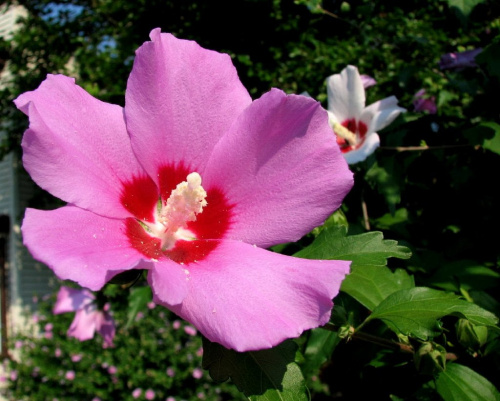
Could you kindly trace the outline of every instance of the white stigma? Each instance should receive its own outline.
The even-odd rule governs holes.
[[[202,181],[201,176],[196,172],[188,174],[186,181],[180,182],[171,193],[169,197],[158,212],[157,223],[154,230],[156,235],[162,239],[162,249],[169,249],[173,247],[177,239],[194,239],[186,228],[188,222],[195,221],[197,214],[201,213],[203,209],[207,204],[206,198],[207,194],[201,185]]]

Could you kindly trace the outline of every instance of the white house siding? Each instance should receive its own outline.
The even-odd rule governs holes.
[[[20,229],[25,209],[33,194],[34,184],[22,168],[15,153],[10,153],[0,161],[0,214],[10,216],[10,230],[7,247],[7,285],[8,321],[9,329],[15,328],[21,322],[20,309],[31,308],[34,295],[42,296],[49,292],[51,282],[55,281],[53,273],[45,266],[35,261],[23,245]],[[26,14],[26,10],[20,6],[12,6],[8,8],[0,5],[0,37],[9,39],[16,26],[18,18]],[[0,86],[5,86],[9,84],[8,61],[0,75]],[[0,141],[3,134],[0,130]]]

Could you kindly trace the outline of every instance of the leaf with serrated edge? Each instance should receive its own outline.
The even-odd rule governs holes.
[[[241,392],[252,401],[279,401],[283,400],[302,401],[308,401],[307,389],[301,370],[295,362],[295,355],[297,348],[297,344],[290,339],[270,349],[242,353],[227,349],[220,345],[203,338],[203,346],[204,350],[202,364],[203,368],[208,370],[213,380],[217,382],[222,382],[230,378]]]
[[[309,259],[346,260],[352,261],[352,266],[360,265],[381,266],[385,266],[387,258],[392,257],[407,259],[411,256],[410,250],[406,247],[397,245],[397,241],[391,240],[384,240],[382,232],[370,232],[351,236],[347,236],[347,228],[344,226],[337,226],[324,229],[313,242],[307,247],[296,253],[294,256]]]
[[[376,307],[366,321],[378,319],[384,321],[394,332],[416,337],[424,340],[442,333],[437,320],[444,316],[452,315],[468,319],[474,324],[495,327],[498,321],[495,315],[473,303],[462,300],[457,295],[423,287],[416,287],[409,289],[401,290],[392,294]]]
[[[500,401],[500,394],[493,384],[485,378],[466,366],[455,363],[448,363],[445,369],[438,377],[436,381],[436,387],[437,391],[444,401],[479,401],[483,400],[496,401]]]

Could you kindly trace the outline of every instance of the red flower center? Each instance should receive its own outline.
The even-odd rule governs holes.
[[[126,234],[131,245],[149,259],[157,260],[166,257],[179,263],[187,264],[202,260],[219,244],[217,240],[223,238],[231,223],[232,208],[221,189],[216,187],[206,189],[206,204],[193,222],[187,220],[182,230],[189,233],[192,239],[177,238],[171,246],[165,247],[160,236],[148,228],[153,225],[160,226],[158,209],[160,205],[165,205],[178,184],[186,181],[186,177],[195,170],[182,165],[169,165],[161,167],[158,172],[159,182],[159,188],[148,176],[136,177],[124,184],[120,203],[136,218],[126,218],[125,223]]]
[[[365,123],[361,121],[356,121],[354,118],[345,120],[340,124],[356,136],[356,144],[352,145],[344,138],[336,134],[336,139],[341,149],[342,153],[346,153],[356,149],[360,147],[363,143],[365,139],[367,131],[367,127]]]

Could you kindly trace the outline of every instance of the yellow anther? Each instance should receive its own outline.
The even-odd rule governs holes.
[[[336,135],[346,140],[351,146],[355,146],[357,143],[357,139],[356,134],[355,134],[345,127],[339,123],[338,122],[334,122],[333,124],[333,128]]]

